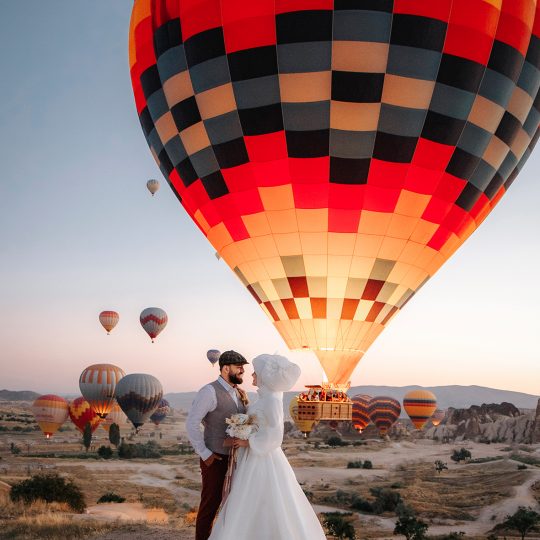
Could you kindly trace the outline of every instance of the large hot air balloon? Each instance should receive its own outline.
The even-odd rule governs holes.
[[[168,321],[167,315],[165,311],[159,308],[151,307],[143,310],[140,315],[140,323],[143,328],[150,337],[153,343],[155,339],[166,326]]]
[[[212,363],[210,364],[215,365],[219,360],[220,354],[221,354],[219,350],[213,349],[211,349],[207,351],[207,359]]]
[[[82,395],[88,402],[92,408],[100,418],[105,418],[113,406],[115,397],[115,390],[119,380],[125,375],[124,371],[120,368],[111,364],[94,364],[84,369],[79,378],[79,387]]]
[[[85,426],[89,423],[91,427],[92,432],[94,432],[100,424],[102,420],[92,408],[88,402],[82,396],[75,399],[69,403],[69,417],[73,423],[81,433],[84,433]]]
[[[315,350],[330,383],[347,383],[357,363],[393,317],[459,247],[473,233],[506,192],[536,144],[539,118],[536,102],[540,73],[538,9],[533,1],[497,0],[348,2],[344,0],[216,0],[173,2],[166,0],[135,0],[130,26],[130,68],[137,112],[152,155],[183,207],[263,309],[290,348]]]
[[[157,426],[169,415],[171,410],[169,402],[165,399],[161,399],[159,403],[157,408],[150,417],[150,420]]]
[[[163,394],[162,386],[158,379],[151,375],[147,374],[128,374],[120,380],[116,388],[116,400],[123,411],[134,426],[137,429],[146,422],[159,405]]]
[[[107,332],[107,335],[109,335],[111,330],[116,326],[119,320],[119,315],[116,311],[102,311],[99,315],[99,320],[101,324]]]
[[[446,413],[445,411],[440,409],[436,409],[430,419],[433,426],[439,426],[442,421],[445,417]]]
[[[360,433],[368,426],[370,422],[369,413],[369,405],[371,397],[363,394],[352,396],[352,424],[355,429]]]
[[[121,409],[116,400],[113,404],[111,409],[104,420],[99,425],[108,433],[111,425],[114,423],[120,427],[124,426],[127,422],[127,417]]]
[[[289,410],[291,417],[297,428],[297,429],[303,433],[304,437],[307,437],[317,423],[314,419],[306,420],[300,420],[298,413],[298,397],[296,396],[291,399],[289,406]]]
[[[33,402],[32,409],[35,419],[41,430],[47,439],[53,436],[68,417],[68,404],[66,400],[57,395],[47,394],[39,397]]]
[[[155,193],[159,190],[160,186],[160,182],[154,179],[149,179],[146,185],[149,192],[154,196]]]
[[[376,396],[371,399],[368,408],[369,418],[375,425],[378,428],[381,435],[386,435],[391,426],[396,422],[400,415],[401,411],[401,405],[396,399],[385,396]]]
[[[403,397],[403,406],[415,427],[421,430],[435,411],[437,407],[437,402],[436,397],[432,392],[421,389],[419,390],[411,390]]]

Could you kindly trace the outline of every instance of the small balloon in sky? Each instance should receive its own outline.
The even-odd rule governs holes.
[[[159,181],[154,179],[149,179],[146,185],[149,192],[154,196],[155,193],[159,190],[160,186],[160,185]]]
[[[214,365],[218,362],[220,355],[221,354],[219,350],[213,349],[211,349],[207,351],[207,358],[210,362],[213,366]]]
[[[140,324],[150,337],[153,343],[155,339],[167,325],[168,319],[167,313],[163,309],[155,307],[150,307],[143,310],[140,315]]]
[[[114,329],[117,324],[119,320],[119,315],[116,311],[108,310],[104,310],[99,315],[99,320],[104,329],[107,331],[107,336]]]

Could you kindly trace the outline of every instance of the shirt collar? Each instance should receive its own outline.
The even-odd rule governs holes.
[[[226,391],[233,395],[237,392],[236,391],[235,387],[231,386],[221,375],[218,377],[218,381],[226,390]]]

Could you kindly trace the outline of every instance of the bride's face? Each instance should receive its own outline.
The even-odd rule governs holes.
[[[253,383],[252,381],[253,386],[258,386],[257,381],[257,375],[255,371],[252,374],[253,379]]]

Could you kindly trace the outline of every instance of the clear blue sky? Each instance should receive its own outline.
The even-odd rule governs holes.
[[[166,391],[193,390],[217,375],[204,358],[207,348],[235,348],[250,357],[262,352],[287,352],[280,337],[248,293],[191,222],[165,183],[153,199],[144,188],[148,177],[162,180],[141,132],[132,97],[127,55],[127,37],[132,0],[20,0],[4,3],[0,20],[0,259],[0,388],[30,389],[42,392],[76,392],[79,374],[86,365],[101,361],[116,363],[129,372],[151,372],[161,379]],[[353,376],[353,384],[425,385],[476,384],[540,394],[539,286],[540,248],[540,158],[538,149],[506,196],[484,224],[393,321],[363,359]],[[154,304],[169,312],[169,325],[153,346],[138,325],[139,311]],[[290,355],[303,367],[301,383],[318,382],[322,373],[314,356],[306,353]],[[96,319],[101,309],[116,309],[122,317],[118,326],[108,338]]]

